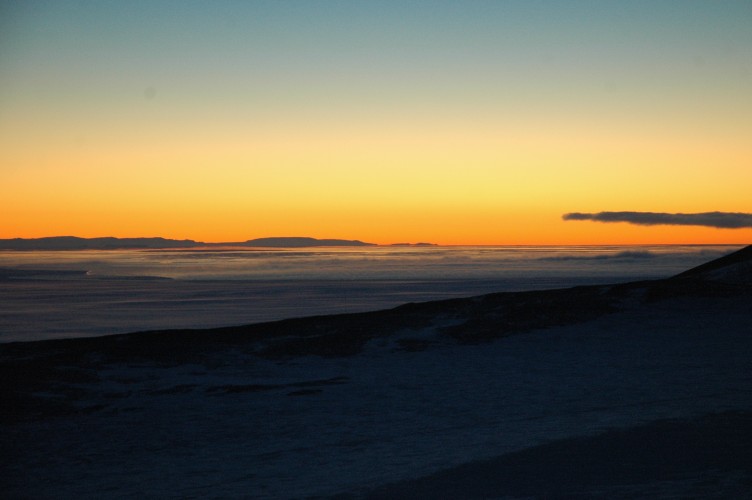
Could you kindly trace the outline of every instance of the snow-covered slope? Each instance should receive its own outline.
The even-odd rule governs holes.
[[[752,244],[728,255],[697,267],[684,272],[677,276],[677,278],[690,279],[698,279],[726,283],[752,285]]]
[[[0,401],[2,465],[0,478],[6,498],[186,497],[275,498],[328,497],[429,498],[461,492],[463,498],[567,496],[576,498],[693,497],[743,498],[752,483],[752,312],[752,290],[743,283],[713,283],[706,274],[750,261],[736,258],[677,279],[539,292],[493,294],[473,298],[407,305],[389,311],[309,318],[215,330],[155,332],[96,338],[0,345]]]

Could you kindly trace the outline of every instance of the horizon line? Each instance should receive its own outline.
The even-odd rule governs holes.
[[[135,237],[127,236],[77,236],[69,234],[29,237],[17,236],[6,238],[0,238],[0,241],[29,241],[58,238],[74,238],[84,240],[111,239],[120,240],[153,240],[158,239],[177,242],[189,242],[197,245],[233,247],[257,240],[284,239],[309,239],[317,241],[335,241],[359,243],[363,245],[353,245],[353,247],[368,246],[386,247],[391,246],[428,246],[451,247],[567,247],[628,246],[744,246],[752,244],[752,242],[741,243],[737,242],[711,243],[684,242],[660,243],[653,242],[607,243],[439,243],[422,241],[410,242],[404,240],[390,243],[375,243],[355,238],[322,238],[307,236],[271,236],[250,238],[245,240],[225,241],[205,241],[189,238],[173,238],[161,236],[139,236]],[[321,247],[330,246],[340,247],[344,245],[315,245]],[[167,246],[160,249],[180,248]]]

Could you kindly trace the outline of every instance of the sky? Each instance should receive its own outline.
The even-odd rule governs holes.
[[[427,241],[442,244],[526,244],[752,243],[752,227],[724,228],[690,225],[652,225],[565,218],[569,213],[632,212],[670,213],[752,213],[752,2],[746,1],[363,1],[0,1],[0,238],[64,235],[186,238],[204,241],[236,241],[275,235],[357,239],[378,243]]]

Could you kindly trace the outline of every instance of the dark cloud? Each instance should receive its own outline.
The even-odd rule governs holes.
[[[669,225],[702,226],[727,229],[752,228],[752,213],[710,212],[689,214],[677,213],[632,212],[625,211],[623,212],[576,213],[568,213],[563,215],[563,220],[587,220],[607,223],[620,222],[625,222],[638,225]]]

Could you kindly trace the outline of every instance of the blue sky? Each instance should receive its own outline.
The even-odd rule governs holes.
[[[10,236],[72,203],[81,205],[69,215],[69,231],[96,235],[105,229],[90,212],[107,213],[122,233],[165,233],[158,225],[126,225],[125,197],[115,207],[116,187],[150,186],[142,203],[158,205],[158,192],[167,193],[172,207],[144,219],[174,221],[198,205],[209,211],[228,192],[223,213],[268,214],[254,235],[227,228],[221,238],[266,236],[294,231],[317,236],[379,240],[404,219],[412,221],[394,235],[399,241],[432,220],[427,208],[447,216],[461,206],[477,231],[462,234],[459,217],[446,241],[528,241],[524,226],[511,227],[504,237],[480,230],[493,218],[511,223],[522,213],[538,225],[571,211],[636,210],[671,211],[749,211],[741,186],[749,180],[752,97],[752,3],[747,1],[575,2],[543,1],[381,2],[347,1],[94,2],[61,0],[5,2],[0,9],[0,180],[18,194],[4,206],[20,221],[2,233]],[[318,197],[306,198],[305,189],[321,193],[320,199],[346,199],[360,217],[375,221],[372,235],[351,233],[363,225],[344,216],[337,224],[335,207],[321,208],[315,220],[332,222],[319,227],[304,214],[318,210]],[[199,225],[195,235],[187,225],[172,235],[211,240],[211,228]],[[248,198],[277,193],[264,205],[243,204],[237,185],[247,186]],[[62,196],[54,191],[66,179],[88,179]],[[571,230],[559,225],[534,241],[551,240]],[[36,212],[23,206],[37,191]],[[207,180],[197,171],[210,168],[217,175]],[[443,239],[439,232],[424,232],[422,239]],[[591,236],[600,242],[617,237],[603,233]],[[740,180],[730,187],[721,183],[723,176]],[[657,233],[634,233],[652,243]],[[65,230],[47,225],[34,232]],[[207,197],[202,189],[216,190],[215,198]],[[684,188],[674,184],[682,172]],[[557,189],[572,192],[568,200]]]

